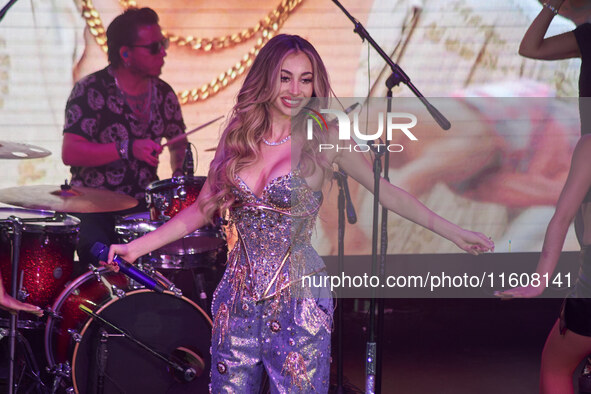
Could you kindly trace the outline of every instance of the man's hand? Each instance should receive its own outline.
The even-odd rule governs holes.
[[[131,147],[133,154],[133,156],[137,159],[145,162],[152,166],[157,167],[159,161],[158,156],[162,151],[162,147],[158,144],[150,139],[138,139],[133,141],[133,146]]]

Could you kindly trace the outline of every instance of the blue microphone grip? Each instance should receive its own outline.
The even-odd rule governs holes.
[[[149,289],[161,293],[165,290],[163,286],[157,282],[151,277],[138,269],[131,264],[116,255],[115,254],[113,261],[117,263],[120,269],[120,271],[132,279]],[[106,245],[99,242],[96,242],[91,249],[91,253],[101,261],[107,261],[109,249]]]

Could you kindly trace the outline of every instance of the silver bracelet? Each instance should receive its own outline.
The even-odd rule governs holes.
[[[552,5],[547,2],[545,2],[541,5],[546,8],[550,10],[555,15],[557,15],[559,11],[556,7]]]
[[[116,145],[120,158],[124,160],[128,160],[129,158],[129,140],[127,139],[123,139],[125,140],[117,141]]]

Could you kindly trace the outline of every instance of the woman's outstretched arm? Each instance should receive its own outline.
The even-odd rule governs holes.
[[[428,208],[416,198],[404,190],[393,185],[382,178],[380,182],[380,193],[379,200],[382,205],[389,210],[444,237],[454,243],[464,251],[476,255],[483,252],[494,250],[494,243],[483,234],[466,230],[457,225],[446,220]],[[373,169],[362,153],[350,152],[343,150],[332,159],[337,164],[353,178],[373,193],[374,189]]]
[[[550,37],[545,37],[549,26],[555,15],[551,8],[558,10],[565,0],[546,0],[545,3],[537,17],[535,18],[522,39],[519,49],[519,55],[533,59],[548,60],[555,60],[580,57],[580,51],[573,31]]]

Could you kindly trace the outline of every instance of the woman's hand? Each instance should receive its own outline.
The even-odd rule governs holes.
[[[481,233],[467,230],[462,230],[459,236],[459,240],[453,242],[463,250],[469,253],[474,255],[478,255],[485,252],[494,251],[494,243],[490,237],[488,237]]]
[[[518,287],[501,291],[497,291],[493,294],[500,298],[531,298],[536,297],[542,294],[546,287],[541,285],[539,286],[530,286],[524,287]]]
[[[130,244],[112,244],[110,247],[108,257],[108,261],[106,262],[101,261],[100,264],[104,266],[108,269],[115,272],[119,272],[119,266],[113,259],[115,255],[126,261],[131,264],[138,258],[131,251]]]
[[[7,310],[12,313],[20,311],[31,313],[41,317],[43,313],[42,309],[36,306],[16,300],[5,292],[0,292],[0,308]]]

